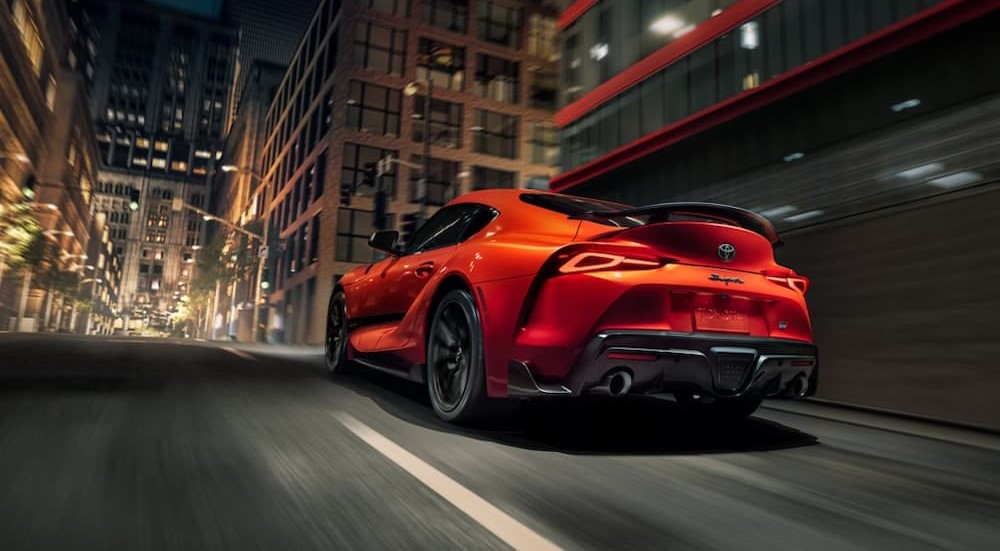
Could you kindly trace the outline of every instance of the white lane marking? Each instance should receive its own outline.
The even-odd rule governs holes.
[[[252,361],[256,361],[257,358],[250,354],[232,347],[222,347],[222,349],[235,355],[245,360]]]
[[[503,541],[515,549],[537,551],[562,549],[555,544],[513,518],[424,461],[348,414],[343,412],[334,414],[344,426],[359,438],[470,517]]]

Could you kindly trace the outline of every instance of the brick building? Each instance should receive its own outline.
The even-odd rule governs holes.
[[[326,0],[320,4],[265,118],[268,135],[257,169],[261,178],[244,210],[251,218],[266,213],[271,242],[267,323],[270,334],[294,343],[323,343],[325,305],[336,279],[344,272],[376,257],[365,243],[374,226],[372,188],[362,185],[366,166],[389,154],[404,162],[382,179],[389,196],[387,228],[397,228],[404,217],[422,210],[418,183],[423,173],[424,105],[429,80],[432,84],[429,132],[431,148],[426,197],[431,210],[458,194],[478,188],[538,185],[554,174],[558,147],[551,120],[556,98],[556,9],[545,2],[513,2],[442,0],[343,1]],[[414,96],[403,94],[409,83]]]

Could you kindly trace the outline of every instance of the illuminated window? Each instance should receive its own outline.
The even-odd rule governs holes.
[[[152,166],[155,168],[165,168],[166,166],[166,159],[164,158],[160,158],[154,157],[152,161]]]
[[[36,24],[26,5],[24,0],[14,0],[11,8],[14,20],[22,41],[27,51],[28,57],[36,76],[40,76],[44,49]]]
[[[146,149],[148,149],[150,145],[150,140],[147,138],[136,138],[135,143],[136,147]]]
[[[529,54],[546,59],[553,58],[557,53],[557,27],[556,22],[553,18],[544,16],[540,14],[532,14],[529,19],[526,40],[526,48]]]
[[[164,152],[168,151],[169,146],[168,142],[164,141],[156,141],[155,144],[155,150],[157,151]]]
[[[171,161],[171,170],[177,172],[187,172],[187,163],[183,161]]]
[[[54,76],[50,75],[48,79],[48,83],[46,89],[46,105],[50,111],[54,111],[56,98],[57,83]]]

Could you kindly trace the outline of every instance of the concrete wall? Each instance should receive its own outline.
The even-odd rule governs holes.
[[[855,218],[785,235],[786,246],[779,250],[779,260],[813,279],[808,296],[822,367],[818,397],[900,411],[1000,429],[1000,242],[1000,184],[993,183],[947,199],[927,200],[911,207],[864,218]]]

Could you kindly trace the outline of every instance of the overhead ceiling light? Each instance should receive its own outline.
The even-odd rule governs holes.
[[[785,205],[777,207],[758,211],[758,214],[770,218],[777,218],[794,212],[798,209],[791,205]]]
[[[784,156],[783,159],[786,162],[791,162],[799,160],[805,157],[805,154],[802,152],[794,152]]]
[[[687,34],[695,29],[697,25],[691,24],[678,30],[673,33],[674,38],[679,38]]]
[[[789,222],[797,222],[813,218],[822,215],[825,211],[816,209],[818,210],[812,210],[790,216],[784,218],[784,221]]]
[[[756,49],[759,45],[759,24],[755,21],[751,21],[744,24],[740,27],[740,44],[742,48],[751,50]]]
[[[603,43],[598,43],[592,46],[589,51],[590,57],[596,61],[600,61],[604,59],[608,55],[609,51],[609,44],[601,42]]]
[[[949,189],[959,187],[977,182],[983,179],[983,175],[974,171],[963,171],[930,180],[927,183],[934,186]]]
[[[892,111],[898,113],[908,109],[916,108],[922,104],[921,100],[917,98],[913,98],[892,105],[891,108]]]
[[[902,178],[914,180],[933,175],[942,172],[945,168],[942,163],[936,162],[932,163],[921,165],[898,172],[894,175]]]
[[[666,35],[674,32],[684,27],[684,21],[678,17],[671,15],[666,15],[653,22],[649,29],[652,31],[659,34]]]

